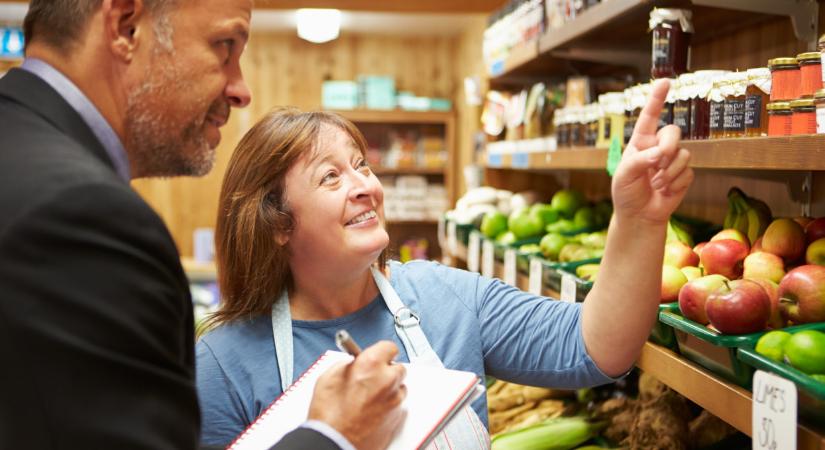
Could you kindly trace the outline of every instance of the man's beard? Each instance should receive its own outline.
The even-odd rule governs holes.
[[[158,57],[147,71],[146,82],[128,94],[125,122],[125,145],[129,152],[134,177],[202,176],[208,173],[214,165],[216,151],[208,145],[205,135],[206,118],[210,116],[228,117],[230,108],[225,99],[218,98],[207,108],[208,99],[183,99],[190,102],[189,109],[183,113],[188,117],[193,117],[188,123],[180,124],[164,115],[164,102],[195,94],[186,83],[187,77],[178,73],[171,60],[166,65]]]

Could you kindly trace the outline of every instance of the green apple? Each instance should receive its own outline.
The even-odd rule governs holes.
[[[481,233],[488,238],[494,238],[503,232],[507,230],[507,224],[508,220],[505,215],[498,211],[491,211],[484,214],[480,227]]]
[[[542,203],[536,203],[530,207],[530,213],[535,215],[539,217],[542,221],[544,227],[552,223],[556,222],[559,218],[559,213],[551,205]]]
[[[806,252],[806,262],[809,264],[814,264],[816,265],[825,266],[825,238],[821,238],[814,241],[808,245]]]
[[[543,231],[544,225],[540,217],[536,215],[530,214],[529,208],[523,208],[512,213],[508,220],[508,228],[516,237],[519,240],[541,235]]]
[[[705,276],[701,268],[692,266],[681,267],[680,269],[686,277],[688,281],[691,281],[698,278]]]
[[[559,212],[561,216],[568,219],[572,219],[575,213],[580,207],[584,205],[585,201],[584,195],[575,190],[560,190],[555,193],[551,201],[551,206]]]
[[[557,261],[559,257],[559,254],[564,246],[568,244],[568,239],[560,234],[554,233],[549,233],[543,237],[539,244],[542,253],[544,257],[553,261]]]

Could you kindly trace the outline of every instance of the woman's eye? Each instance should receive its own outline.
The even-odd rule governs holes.
[[[323,177],[321,181],[321,184],[328,184],[333,181],[337,178],[337,174],[334,172],[330,172],[323,176]]]

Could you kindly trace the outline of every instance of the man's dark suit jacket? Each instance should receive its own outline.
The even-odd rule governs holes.
[[[193,316],[188,284],[173,240],[159,217],[115,172],[107,154],[86,123],[59,94],[37,76],[15,68],[0,80],[0,362],[0,448],[53,449],[76,448],[99,449],[196,449],[201,425],[194,383]],[[333,443],[314,431],[300,429],[276,448],[337,449]]]

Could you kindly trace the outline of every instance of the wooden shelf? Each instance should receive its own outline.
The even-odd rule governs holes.
[[[651,39],[648,29],[649,12],[655,7],[678,7],[690,9],[693,13],[692,21],[695,29],[691,44],[696,45],[782,15],[790,16],[799,22],[801,16],[812,13],[807,6],[787,0],[780,6],[776,5],[777,0],[752,0],[735,2],[716,0],[612,0],[602,2],[586,10],[575,19],[555,29],[549,29],[539,38],[535,58],[526,60],[527,50],[513,55],[504,63],[502,70],[492,75],[491,83],[497,86],[515,84],[518,80],[529,82],[537,79],[576,74],[597,76],[630,73],[645,77],[650,69]]]
[[[752,395],[747,390],[724,381],[700,367],[669,350],[648,342],[644,347],[637,363],[638,367],[652,375],[657,379],[742,432],[751,437]],[[797,449],[825,450],[825,435],[805,425],[798,425]]]
[[[191,258],[183,257],[185,258],[181,258],[181,263],[190,282],[203,281],[213,281],[217,280],[217,275],[216,266],[214,262],[205,263],[196,261]]]
[[[648,342],[643,347],[637,366],[660,381],[747,435],[751,436],[752,396],[750,392],[721,379],[695,364],[682,358],[672,351]],[[825,450],[825,430],[820,431],[803,424],[798,426],[797,448],[809,450]],[[451,256],[466,262],[467,256],[467,247],[459,243],[456,253]],[[529,279],[526,275],[519,273],[517,277],[517,288],[527,291]],[[503,278],[503,264],[495,262],[495,277]],[[545,287],[542,293],[546,296],[558,298],[560,294]]]
[[[681,145],[692,152],[691,167],[698,169],[705,169],[787,171],[825,171],[825,135],[806,135],[802,136],[706,140],[700,141],[682,141]],[[530,170],[569,169],[597,170],[606,168],[607,150],[602,148],[576,147],[543,152],[533,152],[526,154],[487,154],[485,158],[487,168],[525,169]]]
[[[380,176],[385,175],[444,175],[444,171],[443,168],[421,168],[417,167],[401,168],[371,167],[372,172],[376,175]]]
[[[418,124],[446,124],[454,119],[454,113],[445,111],[417,111],[395,110],[369,110],[357,109],[355,110],[337,110],[333,111],[353,122],[372,123]]]

